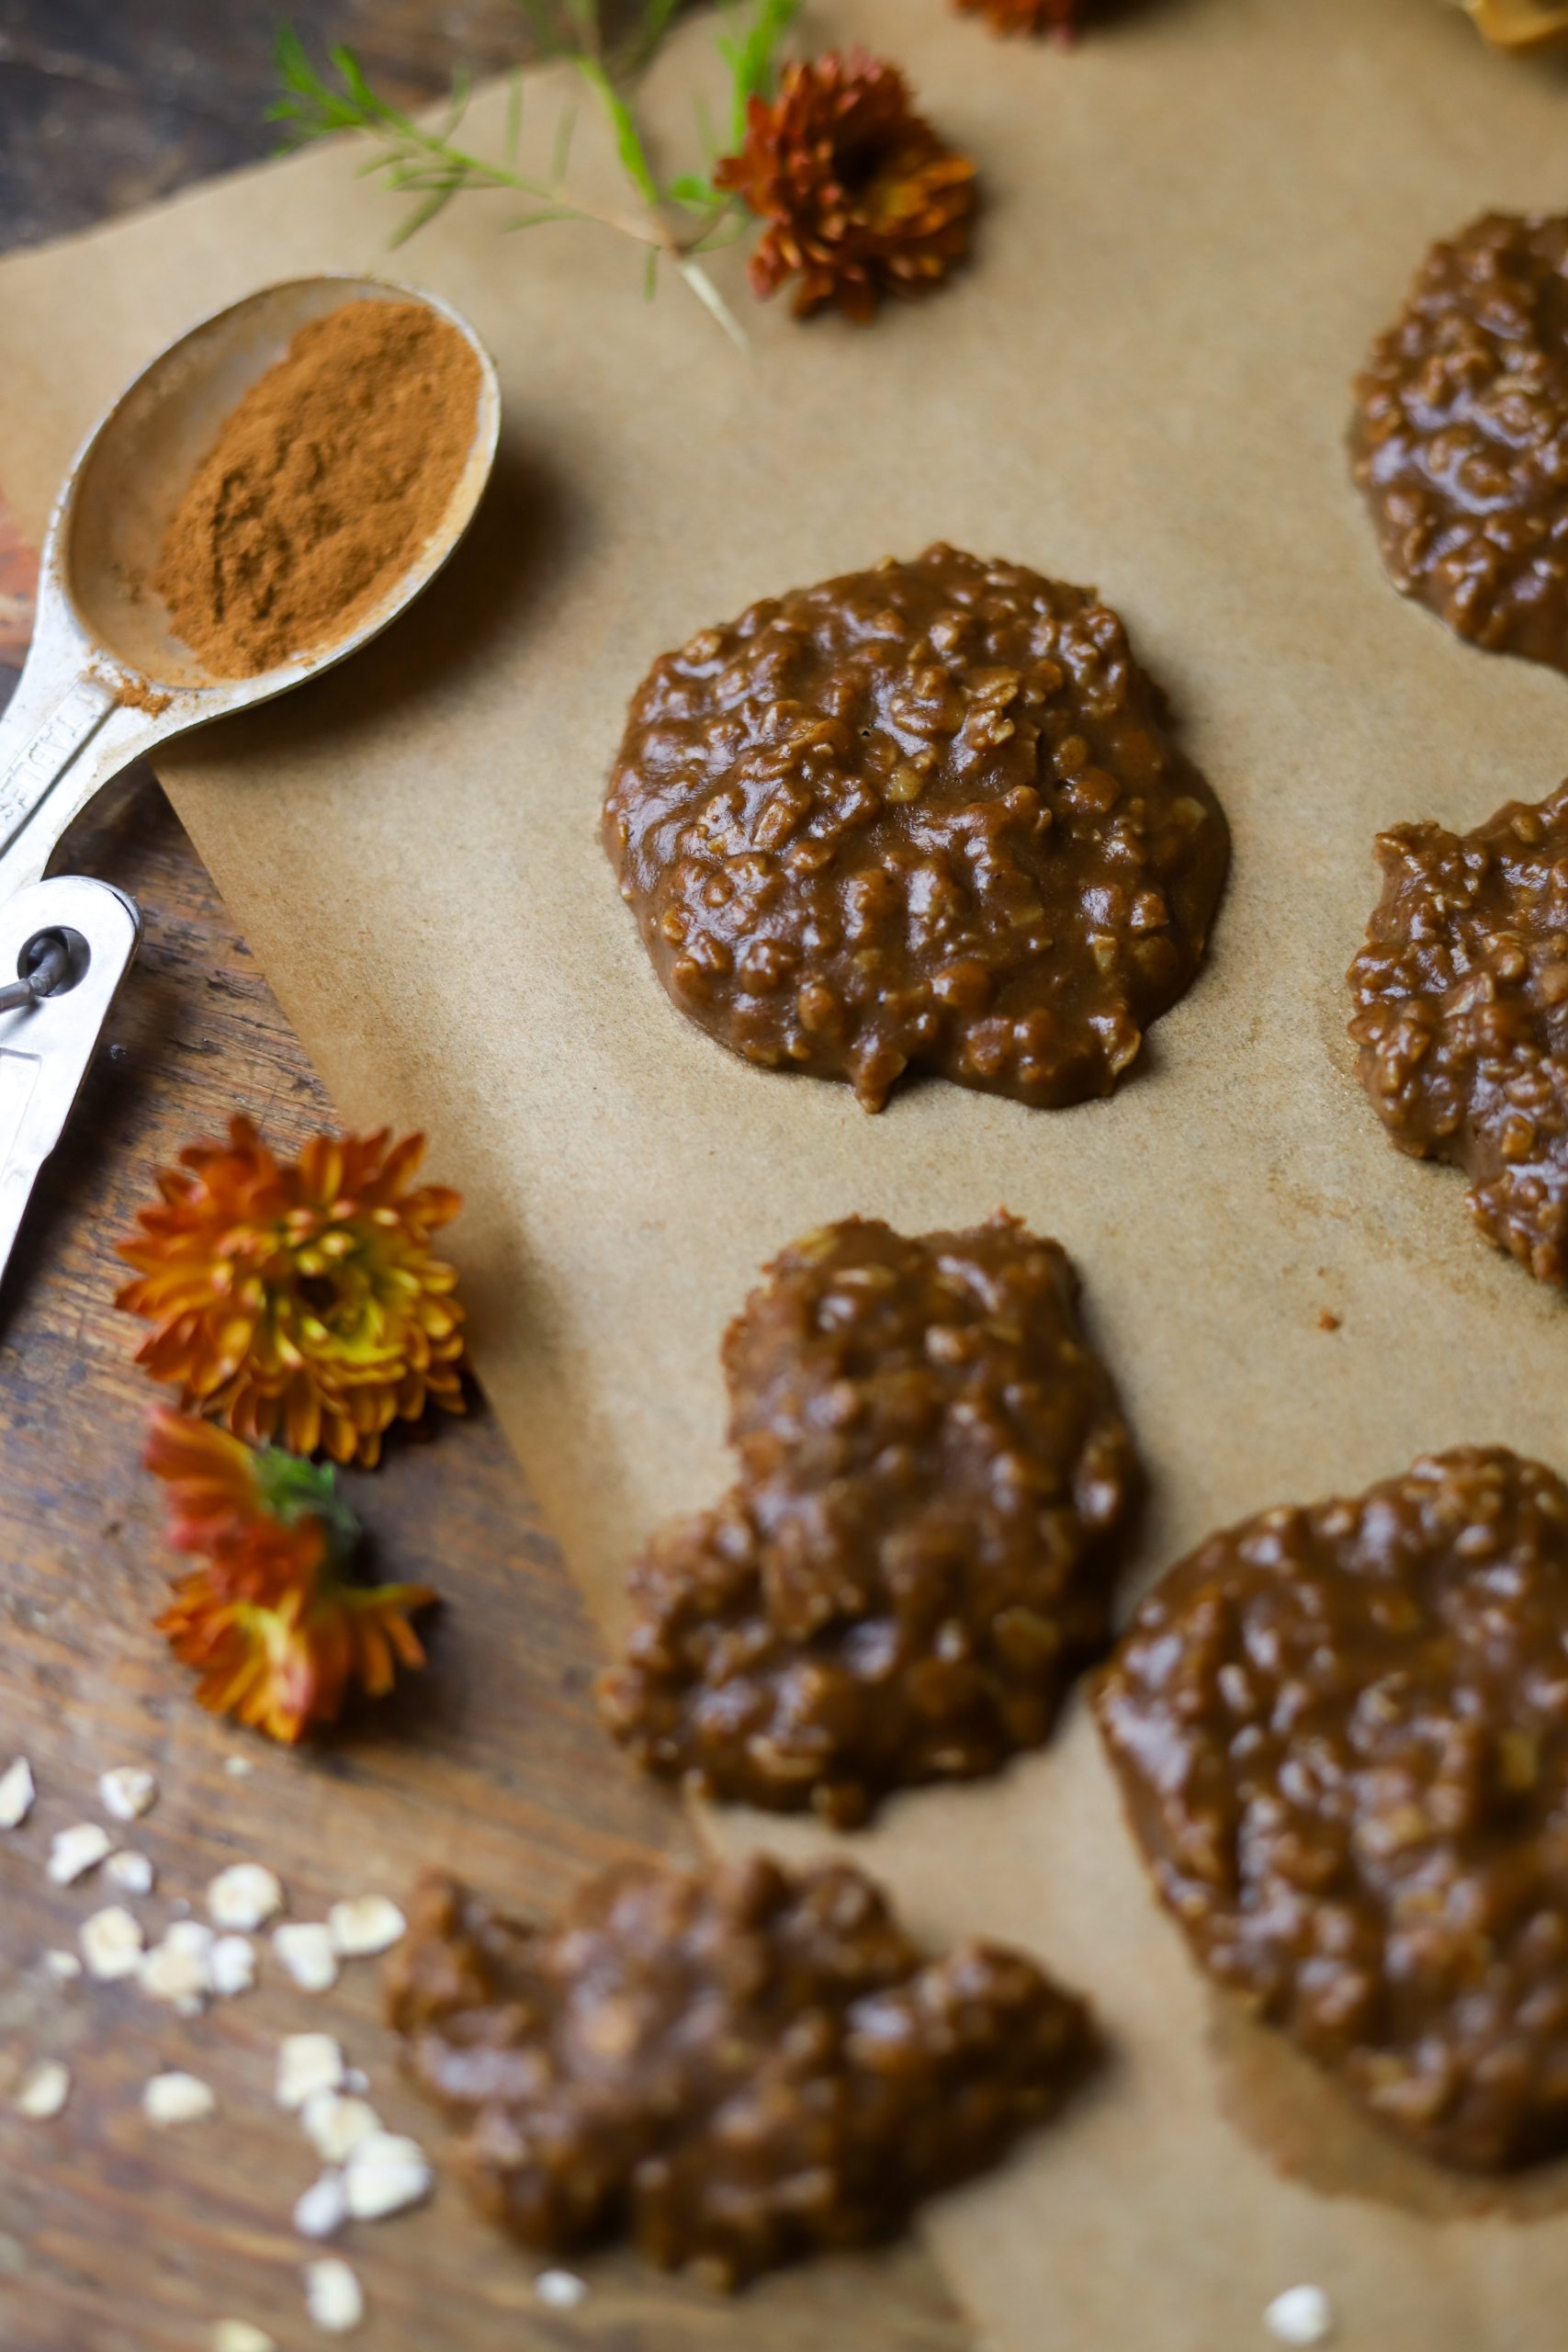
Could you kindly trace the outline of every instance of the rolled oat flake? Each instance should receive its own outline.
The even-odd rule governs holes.
[[[248,1933],[260,1928],[284,1908],[284,1891],[275,1873],[261,1864],[241,1863],[230,1866],[213,1880],[208,1889],[208,1908],[214,1924],[222,1929]]]
[[[335,1984],[338,1973],[337,1958],[325,1923],[290,1922],[275,1928],[272,1939],[274,1952],[301,1991],[322,1993]]]
[[[188,2073],[175,2071],[154,2076],[145,2086],[141,2104],[150,2121],[164,2127],[207,2120],[217,2112],[217,2098],[208,2085]]]
[[[47,1870],[48,1878],[57,1885],[69,1885],[98,1866],[112,1851],[112,1840],[99,1824],[84,1823],[58,1831],[52,1838]]]
[[[143,1768],[121,1766],[104,1772],[100,1777],[98,1786],[100,1800],[112,1817],[123,1823],[141,1817],[153,1807],[158,1792],[156,1778],[152,1771]]]
[[[15,2100],[17,2112],[33,2120],[51,2120],[62,2113],[68,2100],[72,2086],[72,2078],[68,2068],[58,2061],[44,2061],[33,2065],[24,2077]]]
[[[28,1758],[17,1757],[0,1774],[0,1830],[19,1827],[26,1821],[35,1801],[36,1788]]]
[[[256,2325],[245,2320],[229,2318],[215,2322],[211,2334],[209,2352],[277,2352],[276,2340]]]
[[[307,2265],[304,2274],[307,2307],[310,2317],[317,2326],[328,2334],[349,2334],[358,2327],[365,2315],[365,2300],[357,2276],[346,2263],[335,2257],[327,2257]]]
[[[1267,2331],[1280,2344],[1297,2347],[1320,2346],[1330,2342],[1335,2331],[1336,2316],[1330,2300],[1322,2289],[1314,2285],[1300,2285],[1284,2291],[1269,2304],[1264,2315]]]
[[[299,2109],[319,2094],[336,2092],[344,2078],[344,2056],[335,2038],[323,2033],[312,2032],[287,2036],[279,2045],[275,2095],[278,2104],[285,2109]]]
[[[547,2269],[538,2274],[535,2280],[535,2291],[539,2301],[549,2309],[565,2310],[575,2308],[584,2301],[588,2292],[586,2282],[576,2274],[560,2269]]]

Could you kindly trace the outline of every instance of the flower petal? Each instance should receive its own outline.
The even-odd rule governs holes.
[[[316,1136],[292,1162],[277,1160],[248,1119],[233,1119],[226,1144],[196,1143],[180,1154],[180,1169],[160,1172],[158,1205],[145,1208],[119,1252],[137,1276],[120,1287],[117,1304],[152,1326],[137,1360],[242,1438],[269,1441],[280,1435],[295,1450],[370,1464],[394,1419],[416,1419],[432,1406],[461,1410],[460,1383],[425,1378],[434,1357],[460,1362],[463,1316],[451,1266],[430,1256],[430,1234],[457,1213],[461,1198],[445,1187],[407,1188],[423,1155],[423,1138]]]

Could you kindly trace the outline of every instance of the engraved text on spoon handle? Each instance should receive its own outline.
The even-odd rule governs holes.
[[[0,856],[11,845],[62,777],[96,737],[118,706],[112,691],[93,678],[78,677],[39,721],[33,716],[0,722]]]

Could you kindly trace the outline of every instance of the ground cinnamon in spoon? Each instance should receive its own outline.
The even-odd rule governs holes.
[[[300,329],[284,359],[262,377],[233,410],[186,492],[165,536],[153,584],[168,605],[175,631],[220,676],[254,676],[351,628],[402,573],[441,519],[473,442],[479,367],[466,339],[421,303],[354,301]]]

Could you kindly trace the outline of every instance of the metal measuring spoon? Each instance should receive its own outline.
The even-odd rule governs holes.
[[[174,737],[268,699],[345,659],[382,630],[439,571],[471,520],[492,467],[500,424],[500,391],[492,361],[464,318],[433,296],[380,280],[330,275],[271,286],[207,320],[165,350],[130,387],[95,429],[75,461],[51,518],[42,550],[36,627],[21,681],[0,722],[0,1277],[4,1272],[34,1180],[62,1130],[141,933],[134,902],[107,884],[78,877],[41,878],[66,829],[96,793],[128,766]],[[254,677],[222,678],[169,630],[167,610],[150,584],[168,524],[192,476],[231,412],[308,322],[358,300],[423,303],[467,340],[480,368],[473,441],[442,521],[380,599],[352,628]]]

